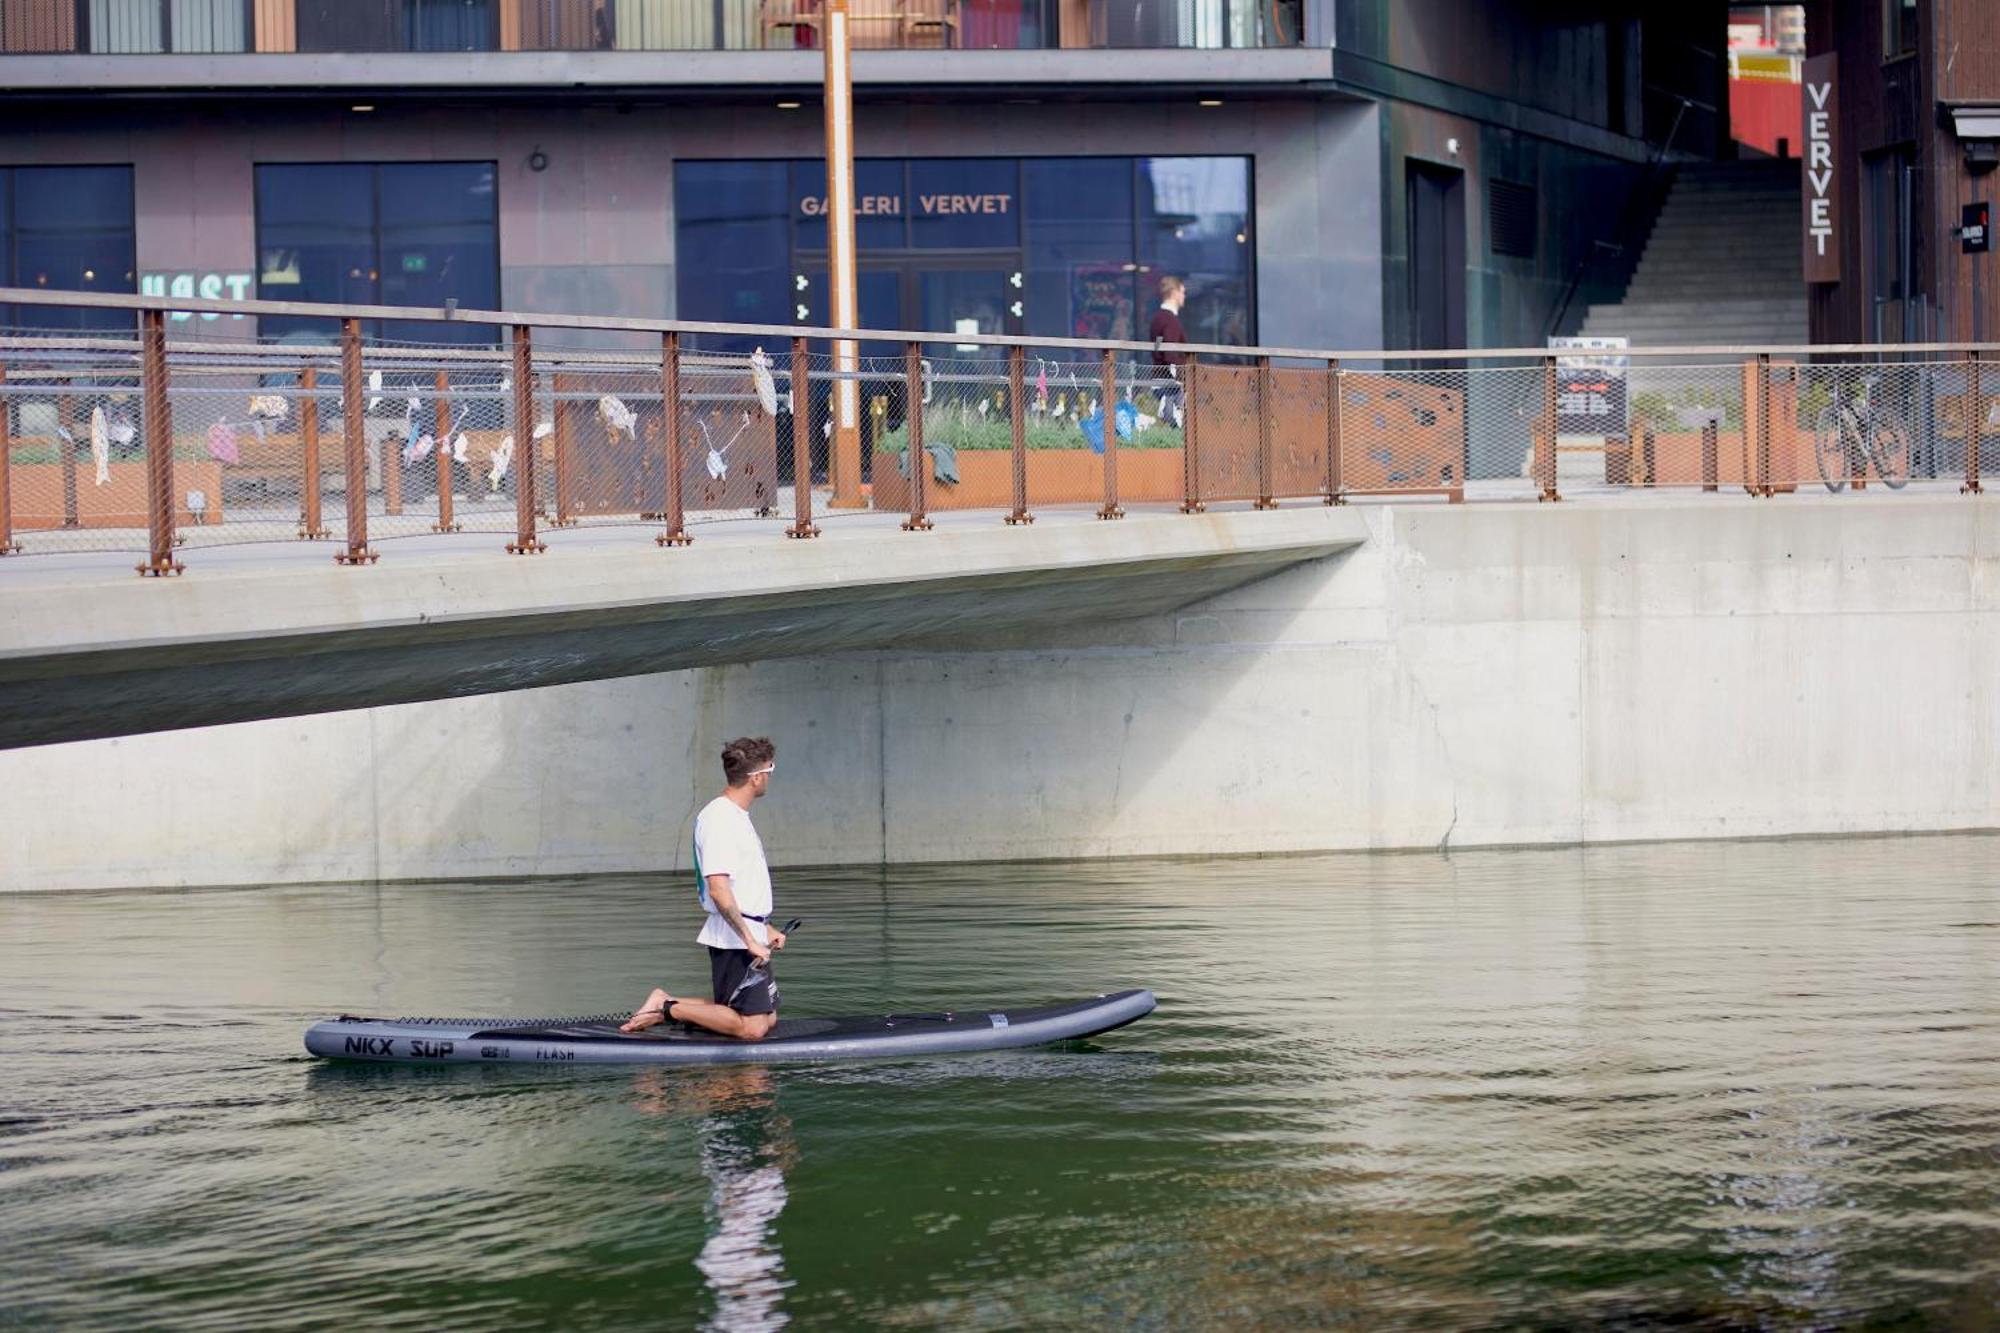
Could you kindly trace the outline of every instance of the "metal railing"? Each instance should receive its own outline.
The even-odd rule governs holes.
[[[438,0],[12,0],[0,6],[0,54],[314,53],[773,50],[817,48],[822,5],[816,0]],[[1220,48],[1297,46],[1303,42],[1303,0],[1093,0],[1084,12],[1048,0],[852,0],[851,19],[855,47],[890,49]]]
[[[1678,487],[1755,495],[1945,484],[1975,494],[2000,442],[2000,378],[1986,370],[1992,346],[1682,347],[1580,355],[1533,349],[1396,352],[1136,343],[922,331],[838,330],[408,307],[358,307],[0,290],[20,319],[47,306],[131,312],[132,331],[0,332],[0,552],[133,551],[146,574],[178,573],[185,551],[230,543],[330,541],[341,563],[373,561],[386,540],[488,531],[514,553],[540,552],[551,528],[638,525],[679,546],[705,523],[766,519],[798,538],[847,515],[888,511],[914,532],[949,510],[985,510],[1013,524],[1058,507],[1115,519],[1139,505],[1196,513],[1211,505],[1413,497],[1555,501]],[[264,342],[191,315],[312,316],[339,330],[330,346]],[[490,329],[491,341],[391,342],[364,336],[364,322],[380,318]],[[901,348],[894,356],[837,357],[840,341]]]

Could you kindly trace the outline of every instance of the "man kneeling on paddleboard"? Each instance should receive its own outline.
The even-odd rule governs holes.
[[[761,843],[748,813],[753,802],[767,794],[774,770],[775,746],[766,738],[743,738],[727,743],[721,754],[727,789],[701,809],[694,823],[694,857],[701,903],[709,916],[696,941],[707,946],[711,964],[713,1003],[675,997],[658,988],[619,1030],[632,1033],[671,1020],[748,1040],[762,1039],[776,1022],[779,994],[771,963],[772,951],[784,948],[786,934],[767,923],[773,909],[770,873]]]

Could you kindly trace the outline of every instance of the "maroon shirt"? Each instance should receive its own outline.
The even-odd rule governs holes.
[[[1177,344],[1188,342],[1184,326],[1176,313],[1162,306],[1153,311],[1148,332],[1148,339],[1157,345],[1152,355],[1152,364],[1169,366],[1182,364],[1186,358],[1185,353],[1157,348],[1158,343]]]

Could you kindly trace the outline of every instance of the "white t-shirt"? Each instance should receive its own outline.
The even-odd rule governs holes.
[[[708,917],[696,942],[715,948],[744,949],[744,942],[733,926],[713,908],[707,897],[707,878],[716,875],[729,875],[732,896],[759,943],[768,943],[768,930],[762,923],[746,920],[750,915],[769,916],[773,909],[771,877],[760,839],[747,812],[726,796],[717,796],[698,813],[694,826],[694,855]]]

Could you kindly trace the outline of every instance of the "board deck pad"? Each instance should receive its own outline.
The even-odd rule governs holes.
[[[725,1037],[680,1023],[665,1023],[630,1035],[617,1029],[629,1016],[623,1013],[564,1018],[375,1018],[347,1015],[313,1025],[304,1036],[308,1052],[328,1058],[422,1062],[750,1063],[851,1059],[1014,1048],[1101,1034],[1141,1018],[1156,1007],[1151,991],[1132,990],[1043,1007],[1007,1010],[1000,1007],[852,1017],[780,1019],[764,1039],[752,1042]]]

